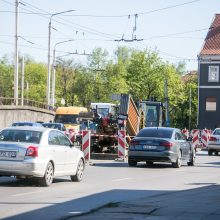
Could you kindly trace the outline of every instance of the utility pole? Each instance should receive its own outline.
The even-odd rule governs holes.
[[[165,109],[166,123],[165,122],[167,128],[168,127],[170,126],[169,109],[169,105],[168,92],[167,79],[165,79],[164,84],[164,89],[165,103]]]
[[[52,89],[51,100],[51,104],[54,108],[55,102],[55,92],[56,76],[56,54],[55,56],[56,52],[56,47],[57,45],[62,44],[68,42],[74,41],[74,39],[69,39],[71,40],[67,40],[59,42],[54,45],[53,54],[53,61],[52,68],[53,66],[52,70],[53,68],[52,81]]]
[[[191,129],[191,99],[192,101],[191,93],[191,89],[190,87],[189,94],[189,132]]]
[[[22,58],[22,64],[21,69],[22,69],[21,84],[21,104],[23,107],[24,103],[24,55]]]
[[[18,105],[18,19],[19,21],[18,14],[18,9],[19,1],[17,0],[15,0],[15,44],[14,61],[14,99],[15,105]]]
[[[50,98],[51,93],[50,89],[51,85],[50,86],[51,76],[51,72],[50,57],[50,53],[51,37],[51,30],[52,26],[51,25],[52,19],[54,16],[74,11],[76,10],[69,10],[60,12],[57,13],[51,14],[49,23],[48,28],[48,63],[47,72],[48,70],[47,77],[47,87],[46,96],[48,108],[51,103],[51,96]]]

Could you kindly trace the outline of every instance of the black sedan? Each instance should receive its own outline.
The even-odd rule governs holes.
[[[182,134],[180,130],[175,128],[161,127],[147,127],[139,131],[136,137],[132,139],[129,146],[128,157],[128,162],[129,166],[136,166],[138,162],[145,161],[149,165],[155,162],[167,162],[171,163],[174,168],[178,168],[182,166],[182,161],[186,161],[189,166],[194,166],[195,162],[196,151],[190,141],[186,139],[186,137]]]

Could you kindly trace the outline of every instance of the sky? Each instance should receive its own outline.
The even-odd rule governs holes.
[[[215,14],[220,13],[220,0],[110,0],[44,0],[19,0],[19,16],[18,47],[20,55],[28,55],[36,61],[47,64],[48,50],[48,30],[49,22],[51,17],[51,51],[50,53],[52,61],[52,50],[56,49],[56,57],[61,57],[64,59],[73,59],[77,62],[85,62],[94,49],[100,47],[107,50],[110,58],[114,58],[114,52],[118,46],[126,46],[132,48],[143,50],[147,48],[158,51],[159,55],[163,61],[175,64],[182,61],[186,63],[186,71],[197,70],[197,57],[202,47],[207,33]],[[15,18],[15,0],[0,0],[0,57],[7,55],[12,61],[14,52]],[[72,10],[73,11],[51,16],[52,14],[62,12]],[[132,38],[137,40],[131,42]]]

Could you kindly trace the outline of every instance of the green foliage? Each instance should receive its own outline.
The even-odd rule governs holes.
[[[55,96],[56,102],[56,106],[61,106],[61,99],[65,99],[65,106],[71,106],[75,105],[89,107],[91,102],[114,102],[111,98],[111,94],[120,94],[122,93],[131,94],[134,100],[147,100],[152,99],[160,101],[164,103],[166,98],[164,90],[166,80],[167,86],[169,105],[169,113],[171,121],[171,126],[182,128],[189,127],[189,122],[192,129],[196,127],[197,104],[197,78],[193,77],[183,81],[185,70],[185,63],[180,61],[176,66],[163,62],[156,51],[152,51],[147,49],[143,51],[131,49],[126,47],[118,47],[115,53],[115,59],[110,59],[106,50],[97,47],[88,58],[87,65],[76,63],[73,59],[65,60],[59,60],[56,65],[56,92]],[[30,99],[42,102],[46,102],[47,70],[47,64],[37,63],[28,56],[25,60],[25,86],[24,97]],[[8,59],[4,56],[0,61],[0,96],[9,97],[13,97],[13,87],[14,73],[13,66],[9,64]],[[191,112],[189,108],[190,99],[188,94],[191,89]],[[19,70],[19,90],[20,92],[21,78]]]
[[[0,61],[0,96],[9,98],[13,97],[13,89],[14,75],[14,71],[13,66],[8,63],[8,59],[5,57],[3,57]]]
[[[45,64],[37,63],[36,63],[33,61],[29,61],[25,66],[25,73],[24,82],[25,86],[24,95],[25,98],[40,102],[45,102],[46,94],[47,74],[47,68]],[[19,78],[21,82],[21,77],[19,77]]]

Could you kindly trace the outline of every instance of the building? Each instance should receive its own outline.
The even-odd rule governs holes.
[[[214,129],[216,127],[220,127],[220,80],[219,76],[220,60],[220,14],[216,14],[210,27],[204,42],[204,44],[198,57],[198,74],[199,72],[198,84],[198,128],[202,129],[206,128],[210,129]]]

